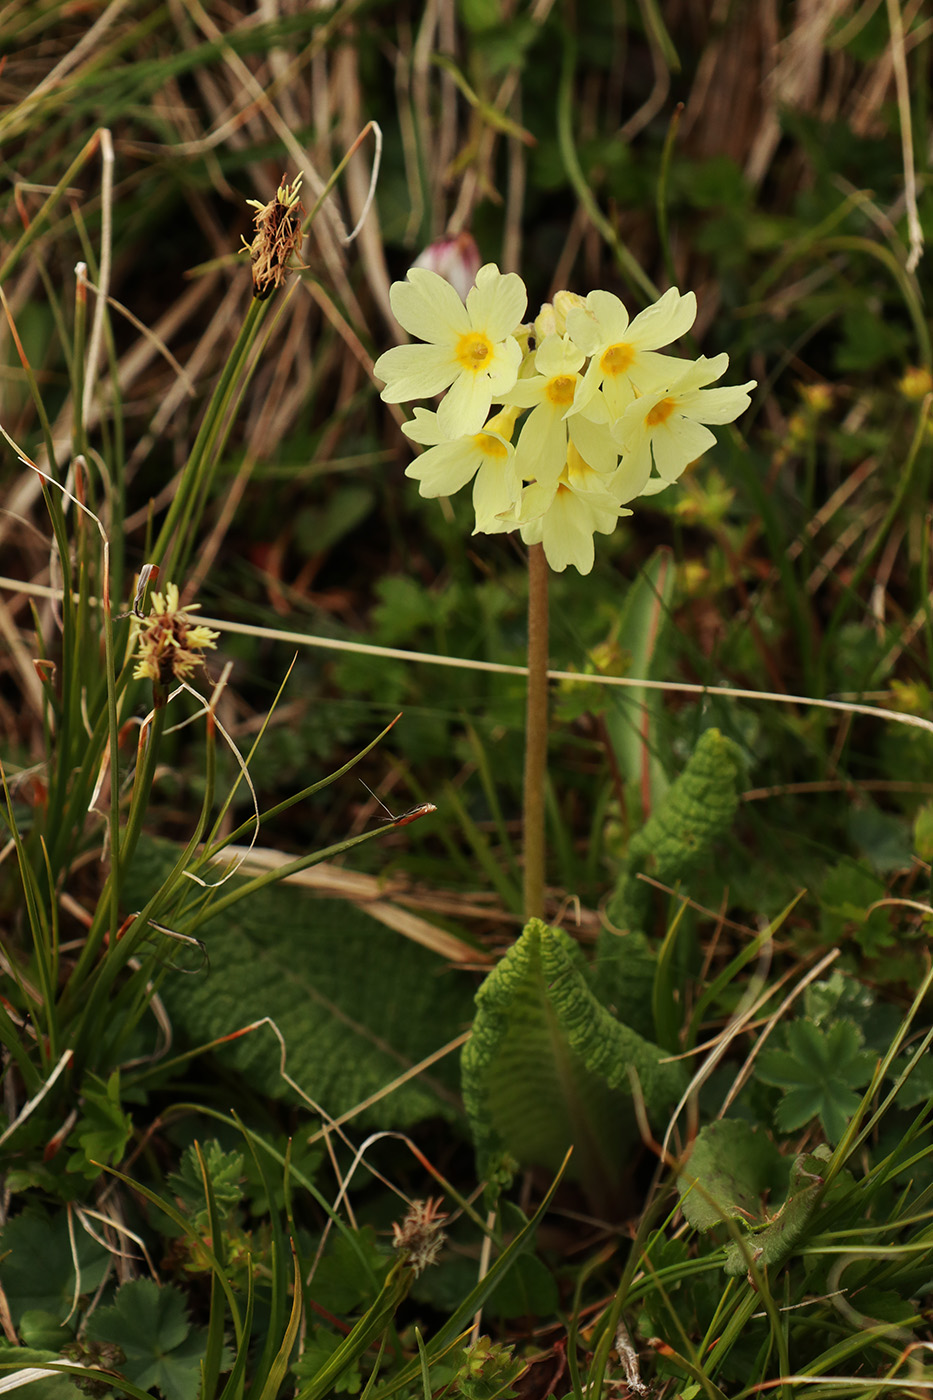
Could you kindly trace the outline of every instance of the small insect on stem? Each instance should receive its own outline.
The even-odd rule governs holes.
[[[428,802],[422,803],[407,810],[398,816],[393,815],[388,807],[364,781],[360,779],[362,784],[374,799],[387,813],[387,818],[380,819],[395,826],[404,826],[416,820],[437,810],[435,804]]]

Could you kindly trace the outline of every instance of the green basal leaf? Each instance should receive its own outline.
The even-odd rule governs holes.
[[[592,1199],[607,1205],[617,1197],[621,1175],[639,1135],[631,1102],[634,1075],[649,1114],[657,1119],[677,1096],[683,1081],[680,1066],[661,1063],[663,1052],[611,1016],[590,990],[579,950],[567,934],[532,919],[518,941],[480,987],[472,1036],[463,1051],[463,1091],[483,1176],[496,1172],[505,1156],[555,1169],[569,1146],[574,1149],[570,1170],[583,1182]]]
[[[470,989],[465,978],[449,971],[442,960],[344,901],[315,898],[295,888],[282,885],[258,890],[200,927],[211,964],[195,975],[168,974],[159,989],[175,1029],[197,1046],[266,1018],[273,1020],[285,1040],[287,1073],[334,1117],[354,1107],[465,1029],[471,1020]],[[403,1128],[428,1117],[459,1115],[451,1065],[442,1062],[370,1107],[357,1121]],[[217,1053],[260,1092],[280,1099],[293,1094],[281,1076],[281,1047],[270,1027],[261,1027]],[[160,847],[147,847],[146,880],[152,884],[151,854],[160,859]],[[133,871],[135,889],[143,884],[143,871]]]
[[[607,929],[601,934],[597,949],[598,982],[601,999],[619,1008],[627,997],[624,970],[624,932],[650,932],[652,889],[637,877],[642,872],[665,884],[678,885],[707,864],[716,842],[729,832],[739,801],[739,785],[745,767],[738,746],[714,728],[704,731],[688,764],[644,826],[630,841],[621,874],[607,909],[610,922],[622,935]]]
[[[113,1071],[106,1082],[90,1072],[85,1075],[81,1088],[82,1114],[73,1136],[80,1147],[69,1156],[67,1171],[79,1172],[90,1180],[96,1181],[100,1175],[100,1164],[111,1164],[121,1161],[132,1130],[132,1120],[122,1109],[119,1071]]]
[[[801,1154],[793,1162],[787,1196],[782,1206],[770,1216],[765,1228],[755,1233],[749,1241],[753,1261],[762,1267],[775,1268],[784,1262],[807,1231],[823,1190],[823,1170],[831,1152],[824,1144],[810,1154]],[[733,1241],[726,1248],[725,1272],[736,1277],[747,1271],[747,1254]]]
[[[223,1218],[228,1217],[241,1202],[244,1192],[244,1166],[243,1153],[225,1151],[215,1139],[201,1146],[203,1161],[211,1183],[217,1210]],[[197,1150],[193,1144],[185,1150],[181,1160],[180,1172],[171,1174],[168,1179],[169,1188],[191,1218],[195,1229],[202,1230],[207,1219],[203,1178]]]
[[[861,1100],[860,1090],[868,1084],[876,1063],[876,1054],[863,1048],[863,1035],[855,1023],[847,1019],[838,1019],[825,1028],[799,1018],[786,1028],[786,1049],[768,1048],[759,1057],[757,1071],[759,1080],[786,1090],[775,1113],[775,1125],[784,1132],[796,1131],[815,1118],[819,1119],[830,1143],[838,1143]]]

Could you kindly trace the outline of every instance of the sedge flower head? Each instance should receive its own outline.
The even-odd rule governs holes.
[[[406,1262],[417,1276],[436,1262],[446,1240],[442,1227],[448,1215],[440,1210],[441,1199],[429,1199],[425,1201],[413,1201],[402,1223],[393,1222],[393,1247],[404,1254]]]
[[[164,594],[152,593],[149,614],[142,617],[132,616],[131,643],[137,646],[133,676],[137,679],[148,679],[164,685],[188,679],[197,667],[204,662],[203,652],[215,648],[219,633],[193,621],[189,614],[200,606],[192,603],[181,609],[177,584],[168,583]]]
[[[515,335],[527,305],[526,289],[517,274],[502,274],[493,263],[478,269],[475,286],[468,292],[465,306],[452,286],[438,274],[422,268],[410,269],[407,281],[394,283],[389,293],[392,310],[403,328],[426,344],[396,346],[378,358],[373,372],[386,383],[380,397],[392,404],[448,391],[437,412],[442,430],[450,437],[479,432],[493,404],[515,384],[523,354]]]
[[[265,204],[258,200],[248,200],[247,204],[255,210],[254,217],[255,234],[251,243],[243,242],[243,248],[250,253],[252,278],[255,299],[264,300],[283,283],[292,254],[300,254],[303,238],[301,218],[304,211],[299,197],[303,173],[299,173],[294,182],[287,182],[284,175],[273,200]]]

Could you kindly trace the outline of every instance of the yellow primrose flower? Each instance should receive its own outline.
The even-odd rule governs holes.
[[[749,392],[757,381],[749,381],[743,385],[709,389],[703,387],[720,378],[728,366],[729,356],[723,353],[711,359],[699,357],[669,386],[636,399],[613,427],[613,436],[623,451],[623,465],[634,478],[643,473],[647,484],[641,494],[654,494],[678,478],[686,466],[715,444],[715,435],[702,425],[732,422],[750,404]],[[659,477],[648,482],[652,458]]]
[[[617,419],[636,396],[657,389],[690,362],[658,354],[658,348],[669,344],[691,329],[696,316],[696,299],[693,291],[683,295],[672,287],[654,304],[643,311],[630,322],[628,312],[619,298],[603,290],[590,291],[584,306],[569,309],[567,315],[568,332],[576,345],[591,358],[586,377],[591,390],[601,386],[611,418]]]
[[[496,533],[515,527],[498,519],[514,507],[521,497],[522,479],[515,466],[515,449],[509,441],[519,409],[507,409],[491,418],[480,432],[451,439],[444,434],[439,422],[439,415],[421,408],[415,408],[415,419],[402,425],[403,432],[414,441],[430,448],[406,468],[406,475],[418,481],[420,494],[426,497],[451,495],[473,479],[473,504],[476,515],[475,532]]]
[[[407,281],[393,283],[389,296],[393,312],[403,328],[426,344],[394,347],[379,357],[373,370],[385,383],[381,398],[393,404],[448,391],[438,410],[439,427],[448,439],[478,432],[487,418],[493,398],[497,400],[514,385],[523,355],[515,335],[527,305],[526,287],[516,273],[502,274],[494,264],[487,264],[478,271],[475,286],[468,292],[465,305],[447,280],[427,269],[411,268]]]
[[[568,448],[566,462],[554,489],[539,483],[528,486],[523,493],[519,514],[522,540],[527,544],[542,543],[551,570],[562,572],[571,564],[584,576],[592,570],[595,554],[593,537],[595,532],[612,534],[620,517],[633,514],[617,503],[608,489],[606,476],[590,467],[571,442]]]
[[[179,591],[176,584],[168,583],[164,594],[152,593],[150,611],[147,616],[132,616],[131,644],[138,645],[133,676],[137,679],[148,679],[167,686],[174,680],[186,680],[204,660],[203,651],[215,648],[219,633],[201,624],[194,624],[189,614],[198,608],[199,604],[190,604],[183,610],[179,605]]]
[[[505,399],[508,405],[532,410],[522,428],[516,449],[516,466],[524,478],[536,480],[553,491],[566,462],[569,439],[594,470],[607,473],[615,470],[619,452],[610,435],[606,406],[593,387],[587,388],[581,369],[585,356],[568,336],[551,335],[544,340],[535,353],[533,376],[519,379]]]

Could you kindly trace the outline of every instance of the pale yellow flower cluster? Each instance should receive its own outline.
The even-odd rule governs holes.
[[[391,306],[402,327],[425,344],[394,347],[377,360],[374,371],[385,383],[381,398],[394,403],[446,393],[436,412],[420,408],[402,430],[427,450],[406,469],[424,496],[450,495],[472,480],[477,534],[519,530],[525,543],[542,543],[551,568],[559,572],[571,564],[584,574],[593,569],[595,532],[610,534],[632,499],[662,490],[716,441],[706,424],[731,423],[747,406],[755,380],[736,387],[709,388],[728,367],[728,355],[688,360],[658,352],[690,330],[696,315],[696,296],[673,288],[631,321],[622,301],[609,292],[594,290],[586,298],[560,291],[530,326],[521,324],[528,302],[523,280],[488,264],[481,268],[464,304],[452,286],[435,272],[415,267],[390,289]]]

